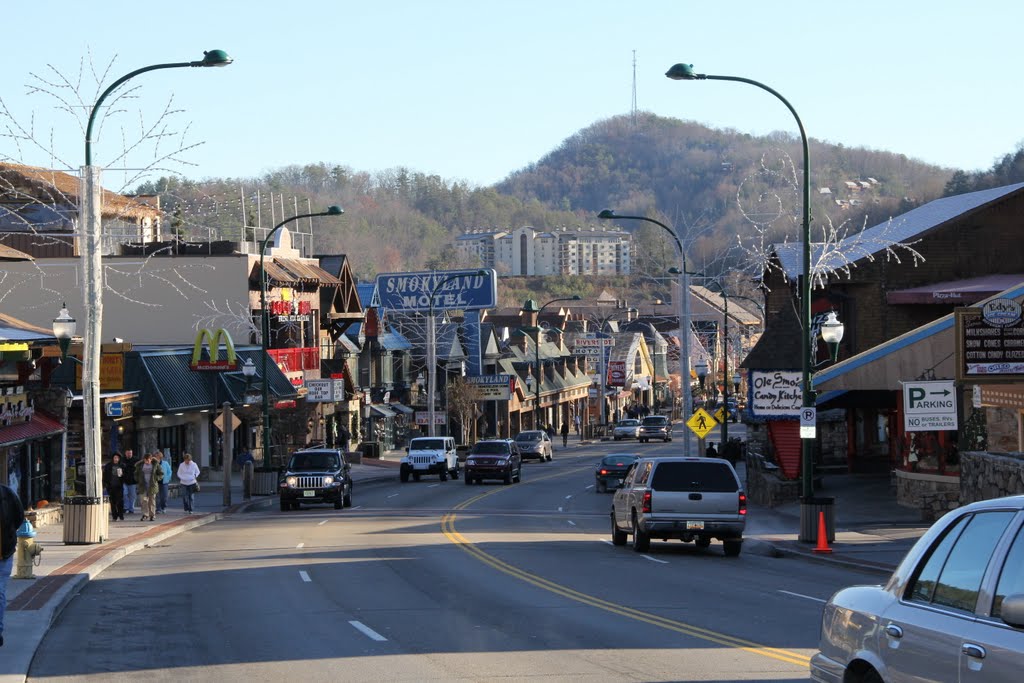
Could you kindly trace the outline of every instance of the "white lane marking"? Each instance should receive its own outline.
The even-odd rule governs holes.
[[[563,512],[563,507],[559,507],[558,510],[558,512]]]
[[[300,579],[301,578],[303,582],[311,582],[311,578],[306,571],[299,570]]]
[[[821,603],[826,603],[827,600],[801,594],[780,589],[778,592],[797,597]]]
[[[329,520],[324,520],[318,523],[318,526],[321,526],[325,524]]]
[[[376,641],[386,641],[386,638],[359,621],[349,621],[348,623],[368,637]]]
[[[304,543],[299,543],[296,547],[297,549],[301,549],[304,547]]]
[[[584,488],[588,490],[594,487],[594,485],[589,485]]]
[[[570,494],[565,497],[565,500],[568,500],[572,498],[573,496]]]
[[[429,484],[427,488],[431,488],[439,486],[438,482],[430,485]]]
[[[605,543],[609,545],[614,545],[611,540],[605,539],[601,539],[601,542]]]
[[[567,520],[569,525],[576,526],[575,522],[574,522],[571,520]]]
[[[653,562],[665,564],[669,563],[666,561],[654,558],[648,555],[642,555],[642,557]]]
[[[396,494],[392,494],[386,497],[390,499],[399,495],[397,492]]]
[[[354,510],[359,509],[363,506],[355,506],[350,509]]]

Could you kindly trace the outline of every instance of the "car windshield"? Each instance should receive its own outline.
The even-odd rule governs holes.
[[[538,441],[543,439],[543,433],[539,431],[525,431],[527,432],[522,432],[516,436],[515,440],[518,442],[525,442]]]
[[[473,448],[473,454],[499,454],[504,455],[509,452],[509,445],[503,442],[478,442]]]
[[[631,455],[610,455],[604,457],[601,462],[602,465],[609,466],[628,466],[637,460],[639,456]]]
[[[338,459],[336,455],[332,453],[294,453],[287,468],[291,471],[309,471],[334,470],[338,468]]]
[[[668,422],[667,418],[663,416],[657,416],[651,417],[644,418],[643,423],[644,426],[661,426],[667,424]]]
[[[634,427],[640,424],[638,420],[631,419],[629,420],[624,420],[619,422],[617,426],[624,427]]]
[[[410,450],[444,450],[444,440],[439,438],[435,439],[414,439],[410,445]]]

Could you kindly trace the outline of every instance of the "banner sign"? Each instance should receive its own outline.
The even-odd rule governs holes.
[[[798,371],[755,371],[750,372],[750,397],[749,408],[754,417],[787,417],[800,418],[803,399],[801,385],[802,373]]]
[[[508,374],[497,374],[499,375],[475,376],[467,376],[466,381],[475,386],[479,393],[479,401],[508,401],[515,390],[515,376]]]
[[[608,385],[615,387],[624,387],[626,379],[626,361],[608,361]]]
[[[376,280],[376,288],[382,309],[394,312],[428,312],[432,307],[435,312],[449,309],[478,310],[495,308],[497,300],[497,273],[492,269],[481,275],[478,270],[434,271],[379,274]],[[430,299],[433,292],[432,306]]]
[[[578,337],[573,342],[573,354],[601,359],[602,348],[605,352],[616,344],[614,338],[601,338],[586,336],[588,337]]]

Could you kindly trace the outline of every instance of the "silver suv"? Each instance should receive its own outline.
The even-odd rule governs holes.
[[[614,493],[611,515],[612,541],[614,545],[625,545],[628,536],[632,535],[633,550],[647,552],[652,538],[664,540],[675,539],[694,543],[700,548],[707,548],[713,539],[722,540],[726,556],[738,556],[741,550],[747,510],[747,499],[735,470],[727,460],[714,458],[663,457],[659,458],[642,458],[630,469],[621,488]]]
[[[659,415],[644,417],[641,423],[638,436],[639,442],[646,442],[652,439],[658,439],[669,443],[672,439],[672,424],[668,417]]]

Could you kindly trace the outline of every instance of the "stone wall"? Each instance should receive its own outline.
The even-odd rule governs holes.
[[[749,503],[769,507],[774,507],[795,500],[800,496],[800,480],[785,480],[781,478],[781,470],[762,455],[750,448],[749,441],[745,459],[746,471],[745,489]]]
[[[934,521],[949,511],[960,506],[960,477],[895,470],[894,474],[896,481],[896,500],[899,505],[921,511],[921,521]]]
[[[1016,451],[1019,447],[1018,435],[1020,429],[1017,410],[998,408],[985,408],[985,416],[987,436],[987,443],[986,448],[1003,453]]]
[[[1024,494],[1024,453],[1007,453],[963,452],[961,456],[960,485],[959,491],[961,504],[1011,495]]]

